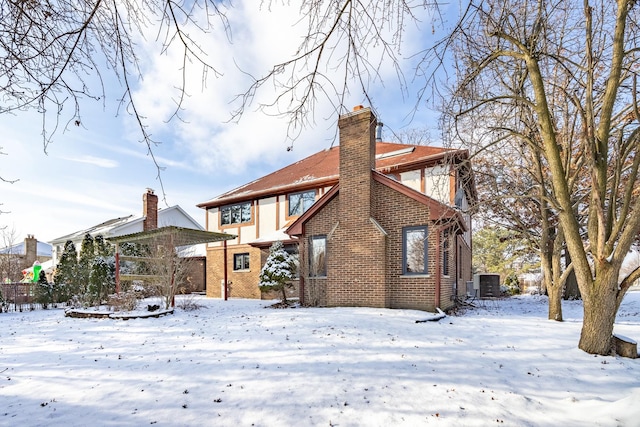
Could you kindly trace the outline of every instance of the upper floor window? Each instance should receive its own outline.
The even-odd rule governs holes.
[[[246,202],[237,204],[225,206],[220,209],[221,215],[221,225],[241,224],[244,223],[251,222],[252,218],[252,206],[251,202]]]
[[[428,246],[427,242],[428,238],[426,226],[417,226],[415,227],[407,227],[403,229],[403,274],[427,274],[428,270],[427,271]]]
[[[301,215],[308,210],[308,208],[312,206],[315,201],[316,193],[314,189],[309,191],[294,193],[288,195],[288,216],[297,216]]]

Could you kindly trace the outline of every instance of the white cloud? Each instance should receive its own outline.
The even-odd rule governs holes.
[[[60,157],[63,159],[75,162],[88,164],[104,168],[113,168],[117,167],[119,163],[114,160],[88,155],[76,157]]]
[[[195,205],[327,147],[335,143],[337,115],[333,105],[320,97],[308,126],[303,129],[292,150],[288,152],[287,121],[256,111],[259,104],[273,101],[278,88],[266,85],[238,123],[229,123],[234,98],[248,89],[252,81],[250,76],[262,76],[275,64],[288,59],[295,53],[306,29],[298,7],[274,2],[269,9],[260,9],[261,1],[236,1],[228,13],[233,32],[230,42],[220,26],[207,33],[191,32],[207,53],[206,59],[223,74],[219,77],[211,75],[204,84],[201,70],[194,62],[186,71],[187,95],[177,117],[168,122],[176,108],[182,74],[182,53],[177,45],[163,53],[160,43],[139,40],[140,53],[148,56],[141,59],[143,81],[139,82],[134,98],[153,139],[163,142],[151,149],[159,165],[166,168],[161,174],[168,204],[181,206],[198,221],[203,221],[204,212]],[[108,85],[107,102],[92,104],[83,109],[82,126],[60,131],[45,156],[42,149],[38,115],[28,113],[14,117],[0,116],[0,128],[4,130],[0,144],[9,156],[0,156],[0,177],[21,180],[13,185],[0,183],[0,210],[10,210],[12,214],[0,215],[0,226],[15,224],[19,232],[34,234],[42,240],[52,239],[114,217],[141,212],[141,193],[149,186],[161,194],[156,169],[144,144],[140,142],[140,130],[131,116],[126,114],[114,115],[122,90]],[[393,67],[384,62],[379,69],[381,80],[371,87],[376,109],[387,128],[399,127],[412,106],[410,102],[403,105]],[[344,103],[348,107],[366,102],[357,84]],[[409,28],[411,50],[419,44],[423,35],[419,29]],[[156,29],[151,28],[148,40],[154,40]],[[379,52],[373,48],[368,52],[373,59]],[[334,82],[342,82],[342,76],[335,74]],[[323,70],[332,76],[338,70]]]

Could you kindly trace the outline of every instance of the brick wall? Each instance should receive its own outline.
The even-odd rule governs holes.
[[[338,197],[335,197],[317,214],[312,217],[305,225],[305,233],[302,237],[299,247],[300,264],[301,268],[300,274],[304,279],[305,304],[317,306],[328,306],[327,295],[328,278],[335,274],[329,264],[327,268],[327,277],[323,278],[309,277],[309,273],[308,269],[309,263],[309,251],[307,243],[310,236],[319,235],[324,235],[328,237],[327,242],[327,260],[329,261],[334,255],[336,249],[339,244],[331,233],[338,220]]]
[[[268,299],[281,299],[281,293],[270,292],[266,293],[261,292],[259,288],[259,275],[262,267],[265,263],[269,253],[269,248],[256,248],[249,245],[235,245],[227,247],[227,279],[231,282],[228,288],[228,298]],[[206,266],[207,282],[206,297],[220,298],[224,297],[221,283],[224,279],[224,247],[210,247],[207,251],[207,261]],[[233,271],[234,254],[249,253],[249,259],[250,269],[246,271]],[[293,288],[287,290],[287,298],[293,298],[298,297],[299,280],[292,281]]]
[[[376,195],[373,205],[374,215],[388,234],[388,255],[386,267],[388,272],[388,283],[390,295],[390,308],[417,309],[435,311],[436,265],[436,227],[429,219],[430,213],[428,207],[382,184],[375,182],[374,190]],[[428,274],[424,276],[403,275],[403,227],[427,225],[428,237]],[[441,292],[441,305],[445,305],[443,309],[447,308],[448,301],[445,301]],[[441,284],[441,291],[446,285],[443,280]]]
[[[261,299],[261,293],[258,287],[259,277],[260,270],[262,266],[262,252],[259,248],[254,248],[248,245],[234,245],[228,247],[226,260],[227,266],[227,278],[231,282],[228,286],[228,298],[244,298]],[[207,288],[206,293],[208,297],[223,298],[221,282],[224,278],[224,247],[210,247],[207,251]],[[234,254],[249,253],[250,261],[250,269],[246,271],[233,271]]]

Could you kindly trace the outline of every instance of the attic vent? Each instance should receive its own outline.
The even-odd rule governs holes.
[[[407,147],[409,148],[405,148],[398,150],[386,153],[382,153],[375,156],[376,160],[388,158],[397,156],[405,154],[412,153],[415,149],[415,147]]]

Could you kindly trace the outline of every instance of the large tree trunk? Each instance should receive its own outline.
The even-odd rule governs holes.
[[[564,287],[563,299],[573,299],[571,300],[581,299],[581,296],[576,277],[575,272],[572,271],[568,276],[565,282]],[[571,262],[571,258],[569,253],[566,249],[564,254],[565,258],[565,265],[568,266]]]
[[[612,343],[612,336],[614,323],[619,304],[618,297],[618,279],[617,274],[613,274],[616,269],[609,269],[606,272],[601,270],[601,274],[597,275],[595,280],[588,291],[582,290],[584,313],[584,319],[579,344],[579,348],[590,354],[611,355],[613,350]]]
[[[554,284],[553,284],[547,288],[548,290],[549,305],[548,314],[548,320],[563,321],[562,308],[561,302],[562,300],[562,288]]]
[[[550,320],[563,321],[561,300],[562,298],[562,287],[557,285],[558,282],[555,281],[555,275],[552,266],[552,256],[546,251],[541,251],[541,264],[543,272],[543,283],[548,296],[548,319]]]

